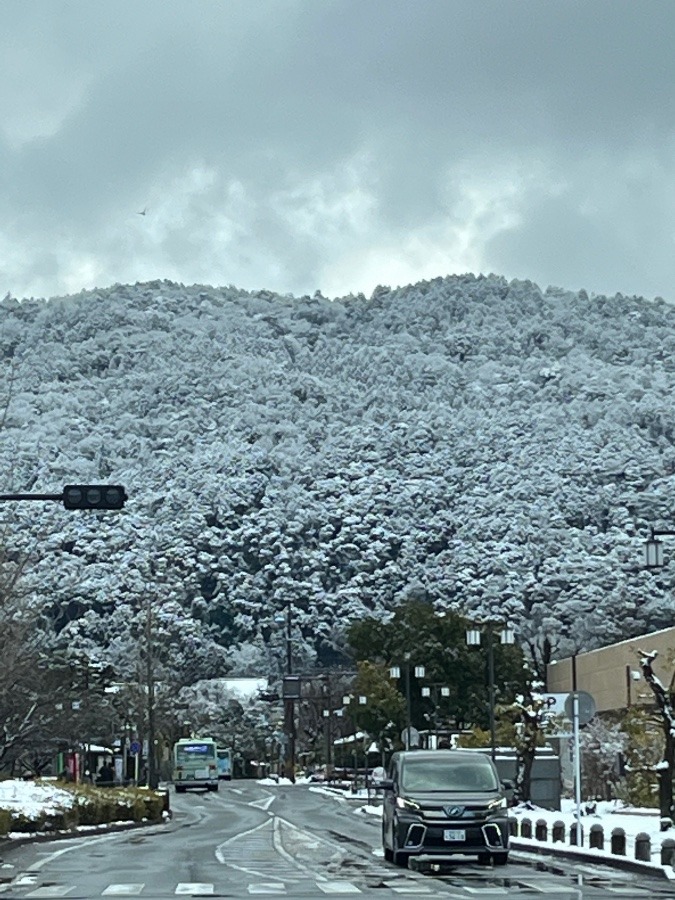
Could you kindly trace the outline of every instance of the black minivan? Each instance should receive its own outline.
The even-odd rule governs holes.
[[[509,836],[507,799],[494,764],[487,755],[471,751],[451,750],[413,751],[394,752],[389,765],[387,778],[379,784],[384,789],[382,839],[385,859],[406,867],[410,856],[448,857],[458,855],[476,855],[480,862],[504,865],[508,862]]]

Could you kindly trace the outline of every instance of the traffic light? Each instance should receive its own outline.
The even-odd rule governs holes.
[[[66,485],[63,490],[62,499],[63,504],[66,509],[113,510],[119,510],[123,508],[127,497],[124,487],[120,485]]]

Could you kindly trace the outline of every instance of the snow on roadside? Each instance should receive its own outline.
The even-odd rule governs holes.
[[[583,814],[581,820],[584,847],[588,848],[590,830],[592,826],[598,824],[603,827],[605,850],[592,852],[610,856],[611,834],[615,828],[622,828],[626,835],[626,858],[635,860],[635,837],[642,833],[649,835],[651,842],[652,859],[660,861],[660,850],[662,841],[675,836],[675,829],[665,832],[660,831],[660,812],[654,809],[640,809],[624,807],[617,801],[598,802],[595,813]],[[552,827],[555,822],[560,821],[565,823],[565,843],[569,844],[570,826],[576,821],[574,801],[562,799],[560,811],[539,808],[529,809],[523,805],[510,810],[510,815],[520,820],[527,818],[531,819],[533,836],[536,822],[541,819],[548,823],[548,843],[552,843]],[[532,839],[531,844],[541,846],[544,842]]]
[[[73,793],[46,782],[38,782],[9,779],[0,782],[0,808],[7,809],[14,813],[31,817],[36,817],[43,813],[51,814],[73,806],[75,799]]]
[[[271,778],[266,778],[258,779],[257,783],[261,785],[272,786],[292,786],[293,784],[290,779],[283,777],[275,778]]]
[[[366,804],[355,809],[354,812],[359,814],[376,816],[380,818],[382,817],[382,807]]]

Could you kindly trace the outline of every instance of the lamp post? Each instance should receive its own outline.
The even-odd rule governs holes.
[[[430,698],[433,706],[434,712],[435,742],[435,749],[438,749],[438,738],[439,722],[438,709],[439,695],[446,698],[450,696],[450,687],[436,683],[429,686],[423,686],[421,690],[421,697]]]
[[[345,694],[342,699],[344,707],[349,708],[354,701],[357,701],[359,707],[367,706],[368,699],[366,695],[359,695]],[[355,730],[354,737],[354,747],[353,751],[354,767],[354,793],[358,788],[358,747],[357,734]],[[367,758],[365,762],[366,781],[367,783]],[[352,718],[353,727],[356,729],[356,723]],[[365,756],[365,744],[364,746],[364,758]]]
[[[494,762],[496,755],[495,691],[494,652],[494,630],[496,623],[491,620],[468,629],[466,633],[466,641],[469,646],[477,646],[481,645],[482,629],[485,629],[488,663],[489,718],[490,726],[490,735],[491,757]],[[500,634],[500,643],[505,644],[515,644],[515,639],[514,631],[509,627],[502,624]]]
[[[329,706],[322,711],[324,722],[325,754],[325,772],[326,780],[330,780],[332,772],[332,716],[343,717],[343,712],[342,708],[332,709],[329,701]]]
[[[411,668],[410,654],[406,652],[403,666],[405,673],[405,685],[406,705],[407,725],[405,733],[405,749],[409,751],[411,744],[412,713],[410,672]],[[401,666],[397,665],[390,666],[390,677],[398,680],[401,676]],[[423,678],[425,674],[425,667],[421,665],[414,665],[414,674],[416,678]]]
[[[656,530],[652,527],[650,537],[645,543],[644,547],[645,563],[645,567],[649,569],[659,569],[664,567],[664,561],[663,542],[658,538],[665,536],[675,536],[675,531],[671,530]]]
[[[288,601],[285,618],[282,612],[275,616],[275,622],[282,624],[285,619],[286,629],[285,635],[286,645],[286,676],[283,680],[284,720],[284,730],[286,741],[286,757],[285,774],[294,784],[295,778],[296,736],[295,717],[295,702],[299,697],[299,678],[293,678],[292,638],[292,605]]]
[[[146,605],[146,678],[147,700],[148,734],[148,753],[147,760],[148,764],[147,781],[149,789],[155,790],[158,785],[158,777],[156,759],[155,734],[155,686],[152,619],[152,603],[149,593]]]
[[[674,814],[673,791],[673,772],[675,768],[675,748],[672,731],[670,703],[670,699],[664,690],[663,686],[653,674],[651,667],[651,662],[656,653],[642,660],[642,670],[651,688],[663,719],[663,725],[665,733],[665,746],[663,756],[664,762],[663,766],[659,771],[659,803],[662,819],[672,820]],[[662,568],[665,564],[663,550],[663,544],[658,537],[667,536],[675,536],[675,530],[656,530],[652,527],[650,537],[644,544],[646,568],[653,570]]]

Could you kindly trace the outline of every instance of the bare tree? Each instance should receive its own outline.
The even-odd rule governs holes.
[[[675,689],[675,674],[674,672],[667,690],[653,670],[653,663],[658,655],[657,651],[638,651],[643,676],[653,692],[664,737],[663,760],[656,766],[659,788],[659,804],[663,831],[672,826],[674,817],[673,802],[673,775],[675,767],[675,711],[673,707],[673,693]]]

